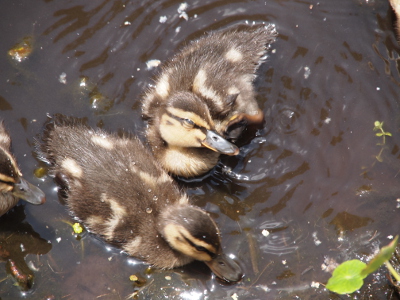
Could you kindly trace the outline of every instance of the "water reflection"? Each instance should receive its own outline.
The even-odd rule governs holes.
[[[6,272],[13,277],[18,287],[23,291],[27,291],[33,287],[35,272],[39,270],[43,263],[38,259],[33,259],[29,261],[30,268],[26,261],[26,256],[30,254],[38,255],[42,255],[47,253],[51,250],[52,246],[48,241],[40,237],[40,236],[25,220],[24,206],[20,205],[11,210],[0,218],[0,261],[4,261],[5,263]]]

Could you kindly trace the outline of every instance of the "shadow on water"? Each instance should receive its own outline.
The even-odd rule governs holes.
[[[335,266],[344,260],[356,258],[366,260],[379,247],[388,243],[388,236],[399,234],[400,138],[399,98],[400,92],[399,46],[393,31],[394,16],[387,2],[359,0],[322,1],[274,0],[263,1],[225,0],[187,1],[187,9],[179,10],[182,1],[130,1],[116,0],[63,2],[19,0],[0,4],[2,37],[0,48],[0,114],[13,137],[13,149],[25,177],[46,192],[47,202],[42,206],[19,206],[0,219],[0,295],[1,299],[164,299],[340,299],[349,298],[328,293],[323,286]],[[39,134],[48,114],[60,113],[86,118],[89,125],[112,131],[133,131],[141,136],[145,125],[141,119],[140,95],[158,69],[146,65],[150,59],[165,60],[181,47],[205,32],[246,21],[275,23],[279,35],[266,61],[260,68],[255,83],[258,101],[267,119],[261,128],[248,128],[239,142],[241,153],[236,157],[223,157],[211,174],[196,182],[181,182],[196,204],[208,210],[221,229],[225,251],[236,255],[245,272],[243,280],[235,285],[225,285],[218,281],[203,264],[197,263],[175,270],[157,270],[129,257],[87,233],[77,237],[69,226],[72,221],[65,207],[59,203],[54,183],[50,177],[34,177],[34,170],[40,166],[33,153],[33,138]],[[357,299],[399,299],[386,277],[386,271],[382,269],[366,279],[366,284],[357,295]],[[376,120],[384,122],[383,129],[393,134],[383,143],[373,130]],[[33,287],[26,292],[14,285],[19,275],[33,278]],[[8,52],[19,49],[19,58]]]

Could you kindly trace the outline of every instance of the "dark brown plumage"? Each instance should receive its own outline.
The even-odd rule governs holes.
[[[45,195],[40,189],[34,186],[22,178],[22,174],[14,157],[11,152],[11,138],[2,121],[0,121],[0,216],[4,214],[18,203],[19,199],[22,199],[33,204],[41,204],[45,202]]]
[[[58,115],[46,125],[39,148],[38,154],[41,159],[51,164],[50,173],[61,181],[67,196],[66,202],[71,212],[92,232],[102,237],[107,241],[121,248],[129,254],[161,268],[171,268],[184,265],[195,259],[206,262],[217,276],[229,281],[238,281],[242,276],[239,266],[222,253],[219,231],[215,223],[205,211],[189,204],[187,196],[181,192],[175,183],[158,164],[150,153],[136,137],[126,136],[122,137],[87,127],[79,120]]]
[[[239,25],[223,30],[212,32],[186,46],[163,65],[160,74],[156,76],[154,86],[148,89],[143,99],[143,117],[148,120],[147,137],[153,153],[167,171],[174,174],[186,177],[201,175],[213,168],[218,160],[219,154],[235,155],[239,152],[237,148],[225,140],[236,140],[247,123],[261,123],[263,119],[263,114],[256,101],[254,88],[252,83],[255,77],[255,72],[265,56],[267,47],[274,41],[277,34],[273,25],[259,25]],[[210,146],[207,133],[211,131],[216,134],[213,138],[219,140]],[[190,136],[196,136],[197,140],[191,139]]]

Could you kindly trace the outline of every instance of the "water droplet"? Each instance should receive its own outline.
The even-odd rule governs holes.
[[[152,190],[150,189],[148,189],[149,194]]]
[[[150,214],[152,211],[152,209],[150,208],[146,208],[146,212]]]
[[[154,201],[157,201],[158,199],[159,198],[155,195],[153,198]]]

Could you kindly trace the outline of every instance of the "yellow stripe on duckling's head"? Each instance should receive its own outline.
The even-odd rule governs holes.
[[[180,252],[197,260],[204,261],[210,261],[221,252],[221,245],[220,234],[216,224],[206,212],[196,207],[185,205],[176,205],[167,209],[160,217],[159,230],[163,236],[172,248]]]

